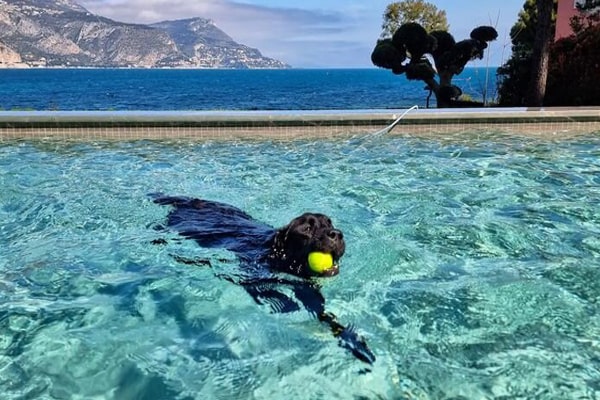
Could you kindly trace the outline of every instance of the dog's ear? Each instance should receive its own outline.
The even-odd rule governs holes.
[[[276,235],[275,235],[273,244],[275,249],[283,249],[288,236],[289,230],[289,225],[287,225],[277,231]]]

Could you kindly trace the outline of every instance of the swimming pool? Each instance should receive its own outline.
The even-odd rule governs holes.
[[[334,399],[430,399],[597,398],[600,393],[600,134],[592,134],[566,140],[468,133],[446,137],[356,137],[321,140],[79,142],[7,141],[0,143],[0,390],[6,399],[37,398],[180,399]],[[214,276],[219,271],[235,271],[236,261],[225,250],[205,249],[153,229],[164,220],[168,210],[152,203],[147,194],[154,192],[195,196],[230,203],[277,227],[304,211],[328,213],[345,234],[347,247],[339,276],[322,281],[329,310],[364,335],[378,360],[369,368],[338,346],[324,325],[306,313],[274,314],[254,303],[242,288]],[[178,263],[172,255],[211,259],[212,269]],[[159,237],[170,241],[166,246],[150,244]]]

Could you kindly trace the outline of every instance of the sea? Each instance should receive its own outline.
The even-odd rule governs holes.
[[[402,75],[394,75],[388,70],[372,68],[360,69],[298,69],[276,70],[216,70],[194,69],[61,69],[32,68],[28,69],[0,69],[0,111],[61,111],[84,110],[94,111],[211,110],[289,110],[390,109],[410,107],[416,105],[422,108],[435,106],[434,95],[428,100],[429,92],[422,81],[409,81]],[[460,87],[469,99],[493,103],[497,93],[496,68],[467,68],[452,81]]]

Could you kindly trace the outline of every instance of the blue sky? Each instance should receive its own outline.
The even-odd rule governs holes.
[[[210,18],[223,30],[239,43],[258,48],[264,55],[278,59],[300,68],[351,68],[372,67],[370,56],[373,47],[381,31],[382,15],[388,0],[227,0],[79,0],[78,2],[92,12],[123,22],[150,23],[163,20],[196,17]],[[525,0],[505,0],[501,2],[488,0],[469,1],[455,0],[429,0],[438,7],[446,11],[451,32],[457,40],[466,39],[473,28],[480,25],[493,25],[498,30],[499,39],[491,44],[488,58],[468,65],[472,66],[499,65],[511,55],[509,33]]]

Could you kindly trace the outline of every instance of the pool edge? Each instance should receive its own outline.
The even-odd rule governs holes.
[[[566,107],[562,108],[494,108],[472,109],[421,109],[408,111],[404,109],[384,110],[318,110],[252,111],[16,111],[0,112],[0,140],[15,139],[100,139],[121,140],[144,139],[183,139],[279,138],[288,139],[309,137],[322,138],[374,132],[386,127],[406,112],[399,124],[393,129],[392,134],[419,135],[445,135],[466,132],[497,132],[530,136],[566,137],[588,133],[600,132],[600,107]]]

